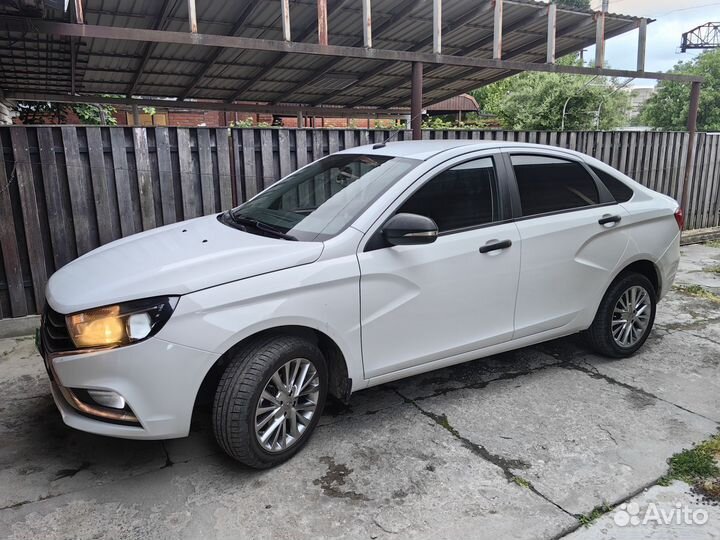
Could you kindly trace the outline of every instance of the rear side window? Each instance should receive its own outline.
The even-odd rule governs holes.
[[[397,212],[402,213],[413,213],[432,218],[436,223],[440,232],[482,225],[496,220],[496,178],[492,158],[482,158],[458,165],[440,173],[430,180],[409,198]]]
[[[627,202],[634,194],[633,190],[620,180],[608,173],[594,167],[591,167],[593,171],[608,189],[617,202]]]
[[[595,181],[583,166],[575,162],[546,156],[530,155],[512,155],[511,159],[518,185],[522,208],[522,216],[529,216],[572,209],[599,204],[599,197]]]

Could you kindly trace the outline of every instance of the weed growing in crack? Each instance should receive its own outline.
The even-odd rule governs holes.
[[[703,494],[715,498],[720,498],[720,468],[717,462],[720,457],[720,435],[717,435],[690,448],[672,456],[668,461],[669,471],[658,483],[665,486],[669,485],[673,480],[680,480],[692,485]]]
[[[706,289],[699,285],[695,284],[689,285],[681,284],[679,285],[675,285],[674,289],[680,293],[695,297],[720,303],[720,296]]]
[[[514,482],[518,485],[525,488],[529,488],[533,486],[532,485],[531,482],[519,476],[514,476],[513,478],[513,482]]]
[[[578,519],[581,525],[587,527],[600,517],[605,514],[611,511],[614,508],[607,504],[606,502],[601,505],[597,506],[590,512],[586,514],[578,516]]]

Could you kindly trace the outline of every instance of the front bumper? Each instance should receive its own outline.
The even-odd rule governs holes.
[[[46,366],[52,379],[52,392],[54,400],[66,424],[77,429],[103,435],[135,439],[165,439],[188,436],[196,396],[205,375],[217,359],[218,355],[154,338],[139,343],[119,348],[81,352],[77,351],[45,355]],[[115,392],[124,398],[131,412],[125,417],[126,421],[113,420],[112,415],[102,416],[103,408],[90,407],[86,408],[74,400],[77,393],[73,390],[105,390]]]

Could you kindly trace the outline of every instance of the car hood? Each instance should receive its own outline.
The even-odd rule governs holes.
[[[179,295],[225,283],[313,262],[318,259],[323,249],[321,242],[298,242],[255,235],[224,225],[213,215],[187,221],[151,230],[115,241],[90,252],[64,266],[51,277],[46,288],[46,297],[51,307],[61,313],[69,313],[89,308],[135,299],[166,295]]]

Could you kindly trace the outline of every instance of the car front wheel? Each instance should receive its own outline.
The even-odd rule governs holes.
[[[327,392],[327,370],[324,357],[318,348],[311,342],[295,336],[270,336],[252,342],[235,353],[222,376],[217,389],[213,406],[214,432],[219,445],[232,457],[248,466],[261,469],[274,466],[290,458],[307,442],[321,415]]]
[[[586,333],[590,345],[600,354],[616,358],[628,357],[637,351],[647,339],[654,321],[656,309],[656,291],[652,284],[645,276],[634,272],[620,275],[609,287],[600,305],[593,323]]]

